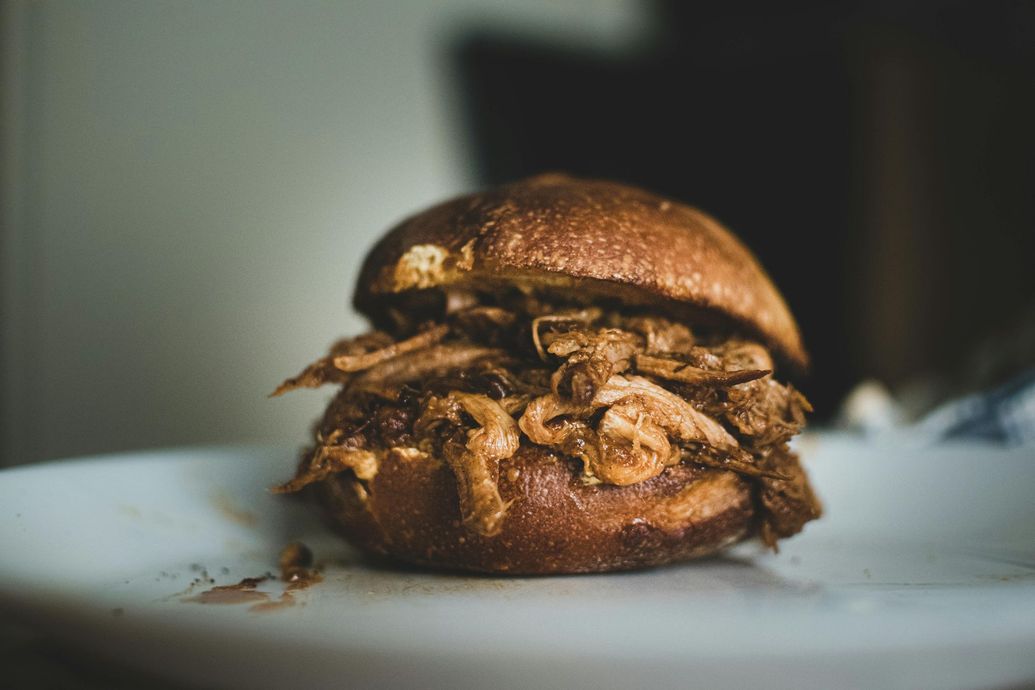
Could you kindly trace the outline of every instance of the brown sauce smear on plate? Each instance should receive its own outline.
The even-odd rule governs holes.
[[[271,578],[267,576],[255,578],[245,578],[236,584],[215,586],[197,595],[186,598],[182,601],[207,604],[240,604],[244,603],[268,601],[270,596],[265,592],[257,591],[257,585]]]
[[[292,593],[307,588],[323,579],[318,570],[312,568],[313,558],[311,550],[300,542],[292,542],[281,551],[278,561],[280,569],[280,581],[286,583],[285,590],[275,600],[271,593],[258,590],[259,584],[275,579],[271,573],[258,577],[245,578],[235,584],[215,586],[196,595],[180,599],[184,602],[207,604],[252,604],[248,610],[255,612],[266,612],[294,606],[298,603]]]

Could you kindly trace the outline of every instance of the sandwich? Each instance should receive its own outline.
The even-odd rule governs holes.
[[[782,375],[804,373],[809,362],[797,325],[778,291],[752,254],[716,220],[691,207],[627,185],[550,173],[445,202],[400,223],[377,243],[363,262],[353,305],[372,322],[370,332],[334,343],[327,354],[275,389],[274,396],[299,388],[338,386],[293,477],[274,491],[313,495],[333,527],[364,552],[435,569],[517,574],[601,572],[641,568],[705,556],[752,537],[772,548],[820,515],[820,505],[789,442],[802,428],[811,405]]]

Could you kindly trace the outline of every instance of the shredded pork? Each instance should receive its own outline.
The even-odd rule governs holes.
[[[330,353],[281,385],[273,394],[331,383],[343,386],[318,428],[317,444],[302,463],[297,477],[279,489],[292,492],[337,472],[350,471],[363,483],[376,473],[376,458],[390,449],[419,448],[445,460],[456,476],[461,516],[469,530],[489,537],[499,532],[508,508],[498,490],[499,465],[525,443],[545,446],[559,455],[581,459],[586,482],[625,485],[648,481],[675,463],[688,462],[724,469],[746,477],[755,484],[760,536],[771,546],[819,514],[819,506],[787,441],[801,429],[809,404],[797,390],[772,378],[773,362],[764,346],[746,339],[698,335],[685,325],[650,313],[630,316],[617,309],[563,307],[527,296],[515,298],[467,294],[450,296],[439,319],[416,326],[401,318],[398,335],[378,331],[334,344]]]
[[[445,457],[457,478],[461,513],[465,526],[480,534],[490,537],[499,532],[507,506],[503,501],[498,490],[499,461],[511,457],[519,448],[519,432],[514,419],[499,403],[484,395],[453,391],[444,399],[431,397],[417,425],[426,430],[440,422],[446,422],[450,430],[443,448]],[[465,430],[464,413],[472,419],[476,426]]]

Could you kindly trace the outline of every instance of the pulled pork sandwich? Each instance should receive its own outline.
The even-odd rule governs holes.
[[[275,490],[282,492],[315,491],[332,523],[357,547],[412,563],[472,571],[533,574],[608,571],[643,567],[703,556],[754,535],[771,547],[819,515],[820,507],[788,442],[801,428],[810,403],[793,387],[774,378],[776,364],[801,371],[808,361],[795,323],[777,290],[748,250],[716,221],[694,209],[628,186],[549,174],[450,201],[400,223],[365,258],[354,305],[372,321],[375,330],[334,344],[330,352],[274,392],[332,384],[341,386],[315,430],[315,444],[304,456],[295,477]]]

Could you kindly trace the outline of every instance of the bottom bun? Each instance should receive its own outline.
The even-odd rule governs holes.
[[[654,479],[628,486],[584,483],[578,461],[561,459],[537,447],[523,446],[513,457],[500,463],[499,490],[504,501],[510,503],[500,531],[493,536],[482,536],[462,526],[455,477],[445,462],[422,455],[407,455],[394,451],[386,454],[374,479],[359,482],[349,471],[332,476],[316,486],[332,525],[359,549],[423,566],[490,573],[541,574],[600,572],[641,568],[706,556],[747,537],[756,530],[750,484],[732,472],[682,464],[670,467]]]

